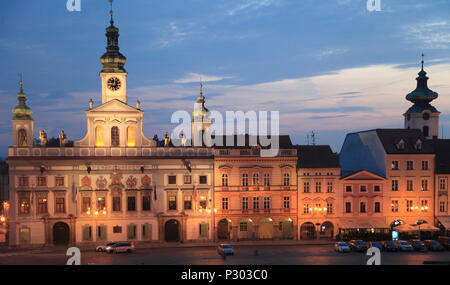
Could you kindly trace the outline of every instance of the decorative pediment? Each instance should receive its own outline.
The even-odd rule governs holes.
[[[130,112],[141,113],[142,111],[131,106],[117,99],[114,99],[92,109],[88,111],[89,113],[102,112]]]
[[[220,164],[218,168],[221,169],[232,169],[233,166],[231,165],[226,164],[222,164],[221,166]]]
[[[384,180],[386,179],[373,173],[365,170],[360,170],[341,179],[344,180]]]
[[[295,167],[289,164],[282,164],[278,166],[282,169],[285,168],[293,168]]]

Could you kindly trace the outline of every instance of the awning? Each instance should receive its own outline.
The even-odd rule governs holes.
[[[375,228],[373,229],[389,228],[389,227],[384,221],[376,220],[352,220],[348,219],[350,220],[344,220],[340,222],[340,228],[345,229],[368,229]]]
[[[448,230],[450,230],[450,217],[446,216],[448,217],[438,217],[439,222]]]
[[[417,231],[418,229],[409,224],[404,224],[394,227],[394,230],[401,232],[406,232]]]
[[[428,223],[425,223],[420,225],[420,230],[423,231],[439,231],[440,229]],[[414,225],[414,228],[417,230],[419,230],[419,226],[418,225]]]

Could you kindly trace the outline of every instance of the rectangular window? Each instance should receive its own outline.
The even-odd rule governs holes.
[[[26,215],[30,214],[30,199],[27,197],[22,197],[20,198],[19,199],[19,214]]]
[[[399,201],[397,200],[392,200],[392,205],[391,203],[392,208],[392,212],[395,213],[397,213],[399,210]]]
[[[190,175],[184,175],[184,184],[192,184],[192,176]]]
[[[333,193],[333,182],[327,182],[327,193]]]
[[[270,197],[264,197],[264,209],[266,209],[266,210],[270,209]]]
[[[407,170],[414,170],[414,166],[413,161],[407,161]]]
[[[224,210],[228,210],[229,204],[228,197],[222,197],[222,209]]]
[[[345,205],[346,213],[351,213],[351,202],[346,202]]]
[[[248,208],[248,197],[242,197],[242,208],[243,210],[247,210]]]
[[[428,212],[428,200],[421,200],[421,211],[424,212]]]
[[[38,214],[47,214],[48,212],[47,202],[47,198],[45,197],[43,197],[38,199]]]
[[[374,207],[374,212],[376,213],[380,213],[381,211],[381,203],[379,202],[375,202]]]
[[[86,213],[86,212],[91,210],[91,198],[89,197],[82,197],[82,212],[85,213]]]
[[[270,174],[266,173],[264,175],[263,181],[264,179],[263,183],[264,181],[264,186],[270,186]]]
[[[350,192],[352,192],[352,186],[351,185],[347,185],[345,188],[347,193]]]
[[[446,202],[444,201],[440,201],[439,206],[439,211],[442,212],[446,212]]]
[[[413,191],[413,180],[407,180],[407,191]]]
[[[374,192],[380,192],[380,188],[381,189],[380,185],[374,185]]]
[[[107,230],[106,226],[98,226],[97,229],[97,240],[103,241],[107,240]]]
[[[283,199],[283,208],[286,209],[290,209],[290,198],[289,196],[285,196]]]
[[[151,239],[152,225],[150,224],[143,224],[142,227],[142,238],[146,240],[150,240]]]
[[[122,211],[121,210],[121,197],[116,197],[118,196],[114,197],[113,198],[113,211],[118,212]]]
[[[132,239],[136,239],[136,234],[137,236],[136,230],[137,226],[135,225],[128,225],[127,228],[127,239],[131,240]]]
[[[55,186],[60,187],[64,187],[64,177],[55,177]]]
[[[169,195],[168,198],[168,209],[171,210],[177,210],[177,206],[176,195]]]
[[[428,161],[422,161],[422,170],[429,170]]]
[[[392,180],[392,191],[397,191],[399,190],[398,185],[398,180]]]
[[[406,206],[406,211],[408,212],[412,212],[413,210],[413,201],[411,200],[407,200],[406,203],[407,201]]]
[[[127,198],[127,210],[130,211],[136,211],[136,197],[134,196],[130,196],[128,197]]]
[[[24,228],[20,228],[19,233],[19,243],[22,244],[29,244],[30,242],[30,229],[25,227]]]
[[[190,195],[185,195],[184,198],[184,209],[187,210],[192,210],[192,196]]]
[[[63,197],[57,197],[56,199],[55,197],[55,202],[56,206],[55,209],[55,213],[65,213],[65,198]]]
[[[422,179],[421,183],[422,189],[422,191],[428,191],[428,180],[426,179]]]
[[[253,197],[253,209],[259,209],[259,197]]]
[[[29,177],[21,176],[23,177],[19,177],[19,186],[24,187],[28,187],[29,185]]]
[[[83,226],[82,228],[82,232],[83,240],[86,241],[90,241],[92,238],[92,227],[90,226]]]
[[[367,192],[367,186],[365,185],[360,185],[360,192]]]
[[[149,195],[145,195],[143,196],[142,197],[142,211],[150,211],[151,209],[151,196]]]
[[[393,170],[399,170],[399,162],[397,161],[392,161],[391,168]]]
[[[242,232],[246,232],[248,230],[248,226],[247,222],[241,222],[240,225],[240,230],[238,231]]]
[[[309,182],[304,182],[304,193],[309,193],[310,191],[310,186]]]
[[[447,179],[445,178],[440,178],[439,181],[439,190],[443,191],[446,190],[447,190]]]
[[[105,211],[106,209],[106,198],[104,197],[98,197],[97,200],[97,211]]]
[[[45,176],[38,176],[37,179],[37,186],[47,186],[47,180]]]
[[[168,177],[168,184],[175,185],[176,185],[176,177],[175,175],[171,175],[169,176]]]
[[[332,214],[333,212],[333,204],[331,203],[327,203],[327,214]]]
[[[202,196],[200,198],[199,204],[199,208],[202,209],[206,209],[207,207],[207,201],[206,197]]]
[[[122,227],[120,226],[114,226],[113,229],[113,233],[117,234],[122,233]]]
[[[366,203],[364,202],[360,202],[360,213],[366,213]]]
[[[315,192],[317,193],[321,193],[321,182],[316,182],[315,185]]]
[[[199,233],[200,237],[204,237],[202,238],[208,237],[208,224],[204,223],[200,224],[199,225]]]
[[[304,214],[309,214],[310,208],[309,209],[309,204],[304,204]]]
[[[206,175],[203,175],[199,176],[199,184],[207,184],[207,177]]]

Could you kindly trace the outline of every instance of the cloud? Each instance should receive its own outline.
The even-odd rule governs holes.
[[[407,41],[415,44],[420,43],[423,48],[434,49],[450,49],[450,24],[445,20],[432,20],[430,21],[419,21],[411,25],[404,26],[402,29],[403,31],[402,36]]]
[[[193,74],[192,72],[187,74],[183,77],[174,81],[174,83],[189,83],[200,82],[200,78],[203,82],[210,82],[221,81],[225,79],[230,79],[234,77],[230,76],[216,76],[194,73]]]
[[[329,48],[318,52],[316,55],[316,57],[321,59],[324,58],[335,55],[343,54],[348,52],[350,50],[347,48]]]
[[[241,0],[239,4],[231,8],[226,11],[226,15],[231,16],[232,16],[239,13],[249,13],[260,9],[265,8],[279,4],[279,0]]]

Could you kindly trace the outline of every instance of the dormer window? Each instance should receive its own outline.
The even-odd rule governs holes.
[[[400,150],[404,150],[405,148],[405,143],[403,139],[401,139],[396,145],[397,149]]]
[[[419,151],[422,150],[422,141],[419,139],[418,139],[415,145],[415,149]]]

